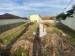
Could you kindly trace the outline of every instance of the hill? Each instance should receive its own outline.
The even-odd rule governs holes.
[[[21,17],[14,15],[8,13],[4,13],[6,14],[0,15],[0,19],[20,19],[18,18],[24,19],[28,19],[26,17],[22,18],[24,17]]]

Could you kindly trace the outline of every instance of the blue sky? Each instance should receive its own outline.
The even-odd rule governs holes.
[[[72,4],[74,4],[75,0],[73,0],[72,1],[68,7],[67,7],[67,3],[68,4],[71,0],[0,0],[0,14],[9,13],[14,14],[20,16],[24,16],[22,17],[27,16],[28,16],[32,14],[36,14],[45,15],[50,15],[51,16],[59,14],[59,13],[64,11],[65,9],[64,8],[66,7],[68,8],[66,10],[70,9]]]

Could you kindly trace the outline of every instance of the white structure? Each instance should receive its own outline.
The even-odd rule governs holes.
[[[39,26],[39,36],[42,37],[46,35],[47,34],[46,29],[42,23],[40,23]]]
[[[30,21],[33,22],[37,22],[39,26],[39,37],[42,37],[47,34],[46,29],[45,29],[43,24],[42,21],[43,21],[41,17],[38,15],[33,15],[29,16]],[[34,35],[37,33],[33,32]]]
[[[39,22],[41,21],[41,17],[37,14],[33,15],[31,15],[29,16],[29,20],[32,22],[36,22],[34,21]]]
[[[69,27],[74,30],[75,30],[75,14],[74,12],[73,17],[68,17],[64,20],[61,21],[61,22]]]

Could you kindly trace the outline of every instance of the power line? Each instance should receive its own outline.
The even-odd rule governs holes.
[[[65,6],[64,11],[66,11],[66,10],[72,2],[74,0],[70,0],[66,7]]]

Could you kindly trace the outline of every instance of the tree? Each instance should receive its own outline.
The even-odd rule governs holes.
[[[60,13],[57,17],[56,15],[56,19],[61,20],[62,19],[63,20],[67,18],[65,17],[67,17],[65,13]]]

